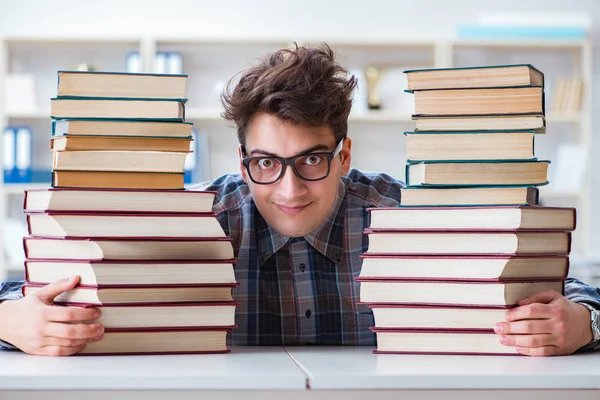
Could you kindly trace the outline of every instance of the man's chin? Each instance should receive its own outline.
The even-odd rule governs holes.
[[[310,233],[314,228],[311,226],[305,226],[301,227],[296,223],[291,223],[291,224],[283,226],[280,224],[272,225],[273,228],[279,233],[285,236],[293,238],[302,237]]]

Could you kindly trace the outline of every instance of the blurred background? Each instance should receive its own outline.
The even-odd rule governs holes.
[[[353,165],[359,169],[384,172],[404,180],[404,131],[414,130],[412,96],[403,92],[406,86],[403,70],[411,68],[530,63],[545,73],[547,134],[536,136],[536,156],[552,161],[549,173],[550,185],[541,189],[542,205],[577,206],[578,220],[573,242],[571,275],[598,285],[600,271],[600,211],[594,206],[600,202],[600,146],[597,133],[600,87],[599,39],[600,3],[596,0],[506,0],[502,2],[484,2],[476,0],[364,1],[351,0],[257,1],[230,0],[208,1],[177,0],[157,1],[105,0],[101,2],[66,0],[0,0],[0,124],[5,128],[1,150],[4,180],[0,185],[0,222],[2,238],[0,278],[22,276],[24,219],[22,211],[23,189],[49,186],[52,157],[49,148],[51,126],[49,114],[50,98],[56,96],[56,71],[68,69],[188,74],[186,119],[195,125],[194,151],[187,164],[189,184],[238,170],[235,129],[220,118],[219,95],[230,78],[257,58],[294,43],[311,45],[326,42],[335,49],[339,62],[360,80],[349,125],[349,135],[353,140]],[[369,106],[367,88],[376,89],[377,107]]]

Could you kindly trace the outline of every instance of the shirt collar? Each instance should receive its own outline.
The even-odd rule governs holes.
[[[318,227],[303,238],[317,251],[336,263],[341,261],[343,254],[343,241],[344,213],[341,209],[346,195],[346,187],[340,180],[335,199],[330,212],[324,222]],[[254,209],[257,214],[256,221],[259,263],[261,266],[273,255],[289,242],[290,237],[283,235],[271,228],[260,214],[257,208]]]
[[[343,205],[346,194],[346,187],[340,180],[335,199],[330,212],[324,222],[314,230],[304,237],[312,247],[335,263],[339,263],[342,259],[344,247],[344,235],[345,207]]]

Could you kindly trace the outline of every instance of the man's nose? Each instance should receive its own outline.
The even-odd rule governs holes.
[[[291,166],[287,165],[283,175],[277,184],[278,184],[278,191],[281,196],[285,198],[296,198],[301,196],[306,193],[306,185],[303,179],[296,175]]]

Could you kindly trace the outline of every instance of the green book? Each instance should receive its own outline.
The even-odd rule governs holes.
[[[61,97],[51,99],[51,117],[55,119],[85,119],[114,120],[159,121],[176,121],[183,122],[185,118],[185,103],[187,99],[132,98],[86,97]]]
[[[143,121],[131,119],[107,119],[103,120],[82,118],[80,119],[61,119],[52,121],[52,137],[59,137],[67,135],[111,136],[146,137],[191,137],[193,126],[192,122],[168,121]]]
[[[548,184],[547,172],[550,161],[546,160],[495,160],[491,161],[471,160],[458,160],[454,161],[424,161],[406,164],[406,182],[408,186],[443,187],[503,186],[512,186],[516,185],[529,186],[536,186]]]
[[[433,131],[405,132],[406,140],[406,155],[408,163],[416,163],[422,161],[465,160],[513,160],[532,161],[536,159],[534,153],[534,142],[535,132],[531,130],[516,130],[512,131],[483,131],[451,132]]]
[[[404,71],[407,75],[408,87],[407,92],[412,92],[420,90],[443,89],[482,88],[519,87],[544,87],[544,75],[541,71],[529,64],[510,64],[506,65],[499,65],[464,67],[450,68],[414,69]]]
[[[441,187],[434,187],[414,186],[402,188],[401,191],[400,207],[445,206],[506,206],[529,205],[531,206],[539,204],[539,189],[534,186],[508,186]]]

